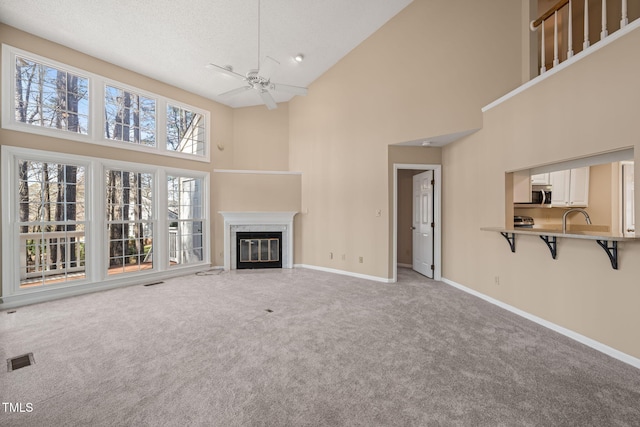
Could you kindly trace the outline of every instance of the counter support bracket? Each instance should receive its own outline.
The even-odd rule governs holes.
[[[611,244],[613,246],[609,246],[609,241],[605,240],[595,240],[603,249],[607,254],[610,260],[612,268],[616,270],[618,269],[618,248],[617,241],[612,241]]]
[[[557,250],[557,238],[554,236],[547,236],[541,235],[540,238],[545,242],[549,249],[551,253],[552,258],[556,260]]]
[[[501,232],[499,233],[508,241],[511,251],[511,252],[515,253],[515,233]]]

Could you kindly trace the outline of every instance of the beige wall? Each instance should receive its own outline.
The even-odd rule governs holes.
[[[619,270],[613,270],[605,253],[594,241],[558,239],[558,259],[553,260],[543,242],[535,236],[517,237],[516,253],[511,253],[504,238],[495,232],[480,231],[480,227],[504,225],[505,221],[505,171],[518,170],[630,147],[635,147],[636,169],[640,152],[640,123],[637,119],[637,101],[640,97],[640,58],[636,53],[640,38],[640,30],[635,31],[486,112],[484,116],[484,128],[478,133],[443,148],[444,222],[443,276],[454,281],[636,357],[640,357],[640,340],[636,339],[640,316],[637,306],[640,296],[638,281],[640,274],[640,242],[621,243],[619,255]],[[497,275],[500,285],[494,284]]]
[[[385,278],[392,278],[390,202],[392,193],[389,177],[387,145],[477,128],[482,124],[480,108],[519,84],[521,77],[521,3],[510,0],[463,1],[439,0],[416,0],[311,85],[308,96],[294,98],[290,103],[290,169],[303,172],[301,229],[302,235],[301,262]],[[345,254],[345,260],[328,258],[330,252]]]
[[[281,103],[276,110],[269,110],[263,105],[253,107],[239,108],[233,110],[233,169],[288,171],[289,112],[288,103]]]

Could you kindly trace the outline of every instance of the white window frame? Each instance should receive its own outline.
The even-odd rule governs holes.
[[[100,145],[109,147],[174,157],[203,162],[210,162],[210,149],[211,121],[209,111],[172,99],[96,74],[2,43],[2,88],[4,95],[2,101],[2,128],[11,130]],[[85,135],[53,128],[45,128],[20,122],[15,119],[15,96],[15,67],[16,55],[56,68],[64,70],[89,80],[88,84],[89,98],[88,133]],[[134,143],[107,139],[104,134],[105,106],[104,98],[107,84],[151,98],[156,101],[156,147],[151,147]],[[203,115],[205,122],[205,132],[204,151],[202,155],[177,152],[166,148],[166,112],[168,103],[194,112]]]
[[[0,308],[7,308],[97,290],[142,283],[208,269],[211,263],[210,188],[210,173],[138,163],[117,161],[3,145],[1,149],[2,215],[2,302]],[[17,194],[17,159],[76,164],[85,166],[85,220],[87,224],[85,232],[86,255],[85,259],[86,277],[82,279],[36,287],[20,288],[19,234],[17,227],[18,217]],[[108,239],[106,227],[106,187],[105,176],[108,169],[136,171],[153,174],[154,221],[153,258],[153,269],[108,276]],[[203,262],[170,266],[168,260],[168,231],[167,204],[167,192],[166,179],[167,175],[187,176],[202,179],[203,185]]]
[[[203,222],[203,259],[207,258],[210,247],[206,243],[207,234],[208,208],[207,201],[206,203],[208,192],[207,181],[200,175],[185,171],[181,171],[176,169],[165,169],[165,173],[163,181],[165,196],[164,200],[167,205],[163,213],[165,214],[166,224],[163,230],[164,237],[167,239],[167,246],[169,243],[169,226],[171,222],[166,214],[168,211],[168,199],[167,176],[197,179],[202,179],[202,195],[203,197],[201,209],[203,214],[201,218],[178,219],[177,221]],[[190,265],[198,263],[184,263],[171,266],[168,252],[167,251],[167,256],[163,256],[168,265],[168,267],[172,269]]]
[[[104,145],[109,146],[142,151],[158,150],[159,138],[158,131],[159,111],[158,107],[159,103],[158,95],[115,81],[104,78],[101,87],[102,88],[100,108],[101,108],[100,115],[102,119],[101,136]],[[106,92],[107,86],[113,87],[148,98],[153,99],[155,102],[156,113],[155,134],[156,139],[155,143],[156,147],[150,147],[142,144],[106,138],[104,128],[106,112],[106,104],[104,100]]]

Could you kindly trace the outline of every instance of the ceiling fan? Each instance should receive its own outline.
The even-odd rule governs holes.
[[[207,67],[224,74],[246,82],[246,85],[220,94],[218,95],[222,97],[230,97],[252,89],[256,90],[269,110],[274,109],[278,107],[270,91],[280,91],[304,96],[308,92],[307,88],[271,82],[270,78],[279,65],[279,62],[268,56],[262,61],[258,70],[253,69],[248,71],[245,76],[234,72],[231,67],[224,67],[210,63]]]
[[[280,64],[277,60],[267,56],[259,65],[259,69],[251,69],[244,75],[234,72],[231,65],[221,66],[211,63],[207,65],[207,67],[223,74],[233,77],[246,83],[246,85],[220,94],[218,95],[222,97],[231,97],[252,89],[258,92],[263,102],[269,110],[277,108],[277,105],[270,91],[280,91],[305,96],[308,92],[307,88],[271,82],[271,77]],[[260,0],[258,0],[258,63],[260,59]]]

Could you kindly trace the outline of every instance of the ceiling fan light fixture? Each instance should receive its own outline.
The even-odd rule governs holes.
[[[301,63],[304,59],[304,55],[301,53],[299,53],[294,56],[294,60],[299,63]]]

